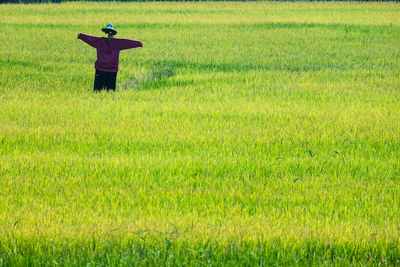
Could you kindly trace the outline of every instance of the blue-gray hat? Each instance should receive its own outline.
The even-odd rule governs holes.
[[[103,28],[102,27],[102,31],[106,33],[106,34],[110,34],[115,35],[117,34],[117,32],[112,24],[109,24]]]

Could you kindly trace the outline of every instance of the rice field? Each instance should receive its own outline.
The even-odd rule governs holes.
[[[91,3],[74,2],[59,4],[22,5],[0,5],[0,266],[28,265],[195,266],[400,265],[400,5],[396,3],[282,2]],[[116,93],[93,93],[95,49],[76,39],[78,33],[102,36],[100,29],[111,22],[119,32],[116,37],[141,40],[144,48],[121,51]]]

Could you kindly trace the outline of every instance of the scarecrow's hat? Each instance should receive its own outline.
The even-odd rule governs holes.
[[[117,34],[117,31],[115,30],[113,25],[111,24],[109,24],[103,28],[102,27],[102,31],[106,33],[106,34],[110,34],[115,35]]]

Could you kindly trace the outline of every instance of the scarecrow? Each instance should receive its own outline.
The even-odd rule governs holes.
[[[78,34],[77,39],[80,39],[93,47],[97,49],[97,59],[95,63],[95,69],[94,90],[97,92],[106,89],[107,91],[111,90],[115,91],[116,85],[116,79],[118,68],[119,54],[121,50],[129,49],[139,47],[144,47],[141,41],[126,39],[114,38],[117,32],[112,24],[109,24],[101,30],[109,36],[107,37],[100,37],[92,36],[81,33]]]

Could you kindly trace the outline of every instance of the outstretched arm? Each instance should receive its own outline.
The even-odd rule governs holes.
[[[119,50],[130,49],[130,48],[143,47],[143,43],[141,41],[126,39],[116,39]]]
[[[77,39],[80,39],[85,42],[91,46],[96,48],[98,45],[101,39],[101,37],[92,36],[81,33],[79,33],[77,37]]]

